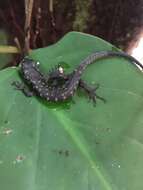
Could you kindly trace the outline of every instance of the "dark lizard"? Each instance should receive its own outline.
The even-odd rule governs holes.
[[[111,57],[121,57],[125,58],[130,61],[132,62],[129,62],[135,65],[135,66],[139,66],[142,70],[143,68],[143,67],[141,63],[131,56],[127,54],[122,52],[102,51],[101,52],[97,52],[93,53],[90,55],[80,63],[78,67],[70,74],[65,74],[61,69],[63,68],[58,68],[49,73],[48,77],[45,77],[41,72],[38,67],[36,62],[33,60],[28,58],[24,58],[20,64],[20,71],[25,81],[28,85],[30,89],[30,90],[23,84],[19,82],[13,82],[13,85],[15,85],[17,89],[22,90],[27,96],[31,96],[34,94],[39,96],[44,99],[48,101],[54,101],[52,102],[62,101],[72,97],[77,88],[80,87],[84,89],[88,94],[90,99],[91,99],[95,102],[96,102],[96,98],[100,99],[104,101],[106,101],[101,97],[96,94],[96,90],[97,90],[99,86],[95,87],[97,88],[92,88],[85,83],[81,78],[81,76],[88,65],[89,65],[100,59]]]

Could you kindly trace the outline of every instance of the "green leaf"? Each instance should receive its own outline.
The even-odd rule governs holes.
[[[0,53],[0,69],[1,69],[8,64],[11,59],[12,58],[10,54],[6,53]],[[0,30],[0,45],[7,45],[7,35],[5,31],[4,30]]]
[[[0,71],[0,171],[0,189],[5,190],[105,190],[138,190],[143,189],[143,182],[142,178],[143,174],[143,108],[143,77],[142,72],[129,62],[123,58],[106,58],[95,63],[89,66],[82,77],[90,84],[94,85],[99,82],[100,87],[97,91],[98,95],[103,96],[107,101],[106,105],[101,100],[97,100],[97,104],[95,108],[92,102],[88,102],[88,97],[82,92],[78,92],[74,95],[73,99],[60,104],[48,103],[36,97],[29,98],[24,96],[21,92],[13,89],[10,82],[20,79],[16,68],[10,68]],[[40,61],[41,68],[45,73],[55,65],[62,64],[65,68],[65,72],[70,72],[86,57],[94,51],[109,50],[113,49],[112,45],[96,37],[76,32],[71,32],[56,44],[49,47],[35,50],[29,55],[35,60]]]

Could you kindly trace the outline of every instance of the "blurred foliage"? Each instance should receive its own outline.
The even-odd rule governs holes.
[[[12,57],[10,54],[2,53],[0,53],[0,69],[2,69],[4,67],[11,61]],[[0,30],[0,45],[7,45],[8,43],[8,38],[7,34],[4,30]]]
[[[52,44],[58,41],[65,34],[70,31],[74,30],[87,33],[98,36],[125,50],[127,49],[130,43],[136,41],[136,38],[140,32],[142,27],[143,22],[142,18],[143,14],[143,1],[139,0],[135,1],[131,0],[124,1],[120,0],[117,1],[113,0],[73,0],[69,2],[69,0],[48,0],[35,0],[34,5],[30,30],[31,35],[30,44],[31,49],[34,49],[47,46]],[[15,37],[17,38],[22,49],[24,46],[24,24],[25,20],[24,5],[25,0],[14,0],[12,1],[8,0],[4,1],[0,0],[0,27],[6,30],[8,34],[8,40],[10,45],[15,45]]]
[[[86,28],[87,30],[88,24],[89,23],[87,23],[90,18],[89,19],[90,13],[90,6],[92,6],[92,0],[77,0],[76,2],[76,6],[75,19],[73,23],[73,29],[77,31],[85,31]]]

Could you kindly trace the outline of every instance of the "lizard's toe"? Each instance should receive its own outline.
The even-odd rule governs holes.
[[[89,99],[92,100],[96,105],[96,100],[99,99],[105,103],[106,103],[106,100],[102,97],[100,97],[100,96],[96,94],[96,91],[99,87],[99,85],[93,89],[89,92]]]
[[[24,87],[22,83],[18,81],[14,81],[10,84],[16,87],[14,88],[18,90],[23,90]]]

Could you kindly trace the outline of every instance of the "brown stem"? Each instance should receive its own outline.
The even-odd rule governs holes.
[[[30,49],[30,35],[31,21],[32,12],[34,0],[25,0],[25,28],[24,26],[25,34],[25,38],[24,53],[27,54],[28,54]]]
[[[17,49],[18,49],[20,53],[22,53],[22,49],[18,38],[16,37],[15,36],[14,41],[15,42]]]
[[[40,1],[39,0],[35,2],[35,14],[34,12],[35,20],[35,26],[34,30],[36,31],[33,31],[33,39],[32,43],[34,48],[38,47],[37,46],[37,41],[36,43],[37,40],[40,36],[40,28],[41,14],[42,10],[41,9]]]
[[[55,26],[55,22],[54,15],[53,10],[54,12],[53,7],[53,0],[49,0],[49,9],[51,16],[51,23],[54,28]]]

